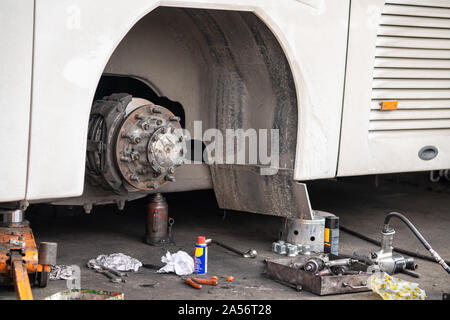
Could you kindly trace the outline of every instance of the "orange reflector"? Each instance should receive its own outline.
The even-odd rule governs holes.
[[[397,110],[398,108],[398,101],[382,101],[381,104],[381,110]]]

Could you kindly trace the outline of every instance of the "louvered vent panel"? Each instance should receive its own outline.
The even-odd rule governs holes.
[[[394,133],[405,130],[435,130],[450,129],[450,0],[388,0],[385,5],[377,35],[377,43],[369,128],[369,132],[389,131]],[[399,101],[398,110],[390,111],[381,111],[380,103],[387,100],[394,100]]]

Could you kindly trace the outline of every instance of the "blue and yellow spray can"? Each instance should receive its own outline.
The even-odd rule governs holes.
[[[198,236],[196,245],[195,246],[195,252],[194,267],[195,273],[200,274],[206,274],[207,272],[207,254],[208,248],[206,242],[206,240],[204,236]]]

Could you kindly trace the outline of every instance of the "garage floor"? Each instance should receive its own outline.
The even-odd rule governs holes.
[[[58,241],[58,264],[77,265],[81,267],[82,288],[124,292],[126,299],[375,299],[379,298],[370,292],[322,297],[306,292],[299,293],[265,277],[263,259],[277,256],[270,252],[272,242],[276,240],[282,218],[238,212],[225,212],[217,208],[213,191],[200,191],[166,195],[169,203],[170,215],[175,219],[174,232],[176,244],[164,248],[149,246],[143,243],[143,236],[146,211],[146,200],[138,200],[127,204],[124,212],[120,213],[115,206],[95,207],[91,214],[87,215],[76,209],[61,208],[55,210],[47,206],[35,206],[27,216],[32,225],[37,241]],[[409,217],[435,249],[446,259],[450,259],[450,199],[447,185],[441,183],[438,189],[430,190],[424,186],[415,186],[410,183],[400,183],[384,178],[379,181],[379,188],[374,187],[374,177],[345,179],[338,182],[328,181],[318,181],[308,185],[313,208],[334,213],[341,217],[341,224],[378,239],[384,216],[391,211],[399,211]],[[154,270],[142,268],[136,273],[130,273],[126,284],[115,284],[108,282],[106,277],[86,268],[86,262],[100,254],[123,253],[150,264],[160,264],[160,258],[168,250],[173,253],[181,249],[193,255],[194,242],[198,235],[219,240],[240,249],[256,248],[259,254],[258,259],[245,259],[216,246],[211,246],[209,250],[208,275],[218,275],[220,283],[217,287],[204,286],[202,290],[198,291],[184,284],[178,276],[169,274],[156,274]],[[416,259],[422,277],[418,280],[402,274],[398,277],[418,282],[426,292],[429,299],[442,299],[442,292],[450,292],[450,277],[439,265]],[[406,227],[394,219],[392,223],[397,232],[393,244],[406,249],[427,253],[419,242]],[[342,232],[341,237],[341,252],[348,253],[355,251],[367,253],[378,248]],[[66,288],[66,282],[62,280],[50,282],[47,288],[33,288],[34,299],[41,299]],[[0,287],[0,299],[15,299],[13,287]],[[236,279],[229,284],[224,280],[230,274]]]

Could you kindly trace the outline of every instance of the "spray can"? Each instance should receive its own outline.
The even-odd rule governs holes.
[[[207,272],[207,252],[208,248],[206,242],[206,240],[204,236],[198,236],[196,245],[195,246],[195,250],[194,267],[195,273],[200,274],[206,274]]]
[[[325,217],[324,241],[324,253],[330,253],[334,255],[338,255],[339,249],[339,217],[330,215]]]

